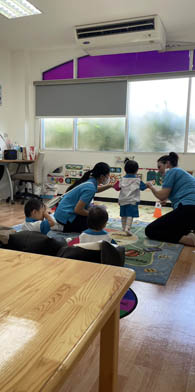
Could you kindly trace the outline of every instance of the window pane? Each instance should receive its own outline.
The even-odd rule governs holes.
[[[43,133],[44,131],[45,148],[72,149],[73,141],[73,119],[65,118],[51,118],[47,119],[43,119],[42,128]]]
[[[195,81],[193,77],[192,81],[191,98],[190,110],[189,127],[188,145],[188,147],[187,151],[190,152],[195,152]]]
[[[110,151],[114,150],[119,151],[124,151],[125,123],[125,118],[85,118],[81,119],[78,119],[78,150],[105,151]]]
[[[184,141],[186,114],[188,85],[188,79],[182,79],[160,80],[149,81],[131,82],[129,92],[130,134],[129,145],[130,151],[139,152],[156,152],[154,151],[164,152],[175,151],[180,152],[184,152]]]

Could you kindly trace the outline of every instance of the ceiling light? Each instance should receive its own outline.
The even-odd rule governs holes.
[[[30,15],[40,14],[41,12],[30,3],[26,0],[0,0],[0,13],[6,17],[10,19],[13,18],[22,17]]]

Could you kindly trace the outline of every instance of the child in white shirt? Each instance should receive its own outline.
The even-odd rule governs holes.
[[[109,236],[108,232],[104,230],[105,227],[108,220],[108,214],[105,208],[106,207],[100,206],[95,205],[91,207],[90,207],[87,221],[88,225],[88,229],[82,232],[80,236],[79,237],[79,242],[82,243],[94,242],[103,241],[107,241],[113,244],[117,243]]]
[[[125,166],[124,167],[126,174],[119,182],[114,185],[115,190],[120,190],[119,199],[121,221],[122,225],[122,229],[126,234],[131,236],[131,227],[134,217],[139,217],[139,213],[138,206],[140,202],[140,190],[144,190],[147,189],[147,185],[141,181],[137,174],[139,167],[138,163],[136,161],[126,158],[124,162]]]
[[[46,234],[51,230],[54,230],[63,231],[63,226],[57,223],[55,219],[47,212],[46,207],[41,199],[37,199],[33,198],[28,200],[24,207],[24,211],[26,219],[22,226],[22,230],[33,231],[37,231]]]

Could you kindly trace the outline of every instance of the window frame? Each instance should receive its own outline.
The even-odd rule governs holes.
[[[184,141],[184,145],[183,154],[194,154],[194,152],[188,152],[188,144],[190,121],[191,98],[192,92],[192,80],[195,79],[195,71],[182,71],[178,72],[172,72],[161,74],[134,75],[127,77],[120,77],[120,79],[126,79],[128,83],[127,84],[127,89],[126,116],[94,116],[94,118],[109,118],[120,117],[125,118],[125,124],[124,147],[124,151],[118,150],[99,150],[95,151],[91,150],[78,150],[78,128],[77,124],[78,118],[76,117],[61,117],[35,117],[41,121],[40,127],[41,137],[41,148],[47,151],[69,151],[77,152],[114,153],[132,153],[129,148],[129,140],[131,129],[131,127],[128,108],[130,107],[129,102],[129,96],[130,86],[131,82],[136,81],[148,81],[157,80],[187,78],[188,80],[188,89],[186,111],[185,128]],[[51,148],[45,147],[44,118],[73,118],[73,142],[72,149],[58,148]],[[150,154],[150,152],[139,152],[133,151],[133,153],[142,154]],[[93,116],[88,117],[84,116],[79,116],[79,118],[93,118]],[[162,151],[158,151],[158,153],[165,153]],[[42,82],[34,82],[34,84],[40,83]],[[115,77],[112,78],[115,79]]]

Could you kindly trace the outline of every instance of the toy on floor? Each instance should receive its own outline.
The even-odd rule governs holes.
[[[162,216],[161,202],[160,204],[160,202],[156,202],[155,204],[155,208],[154,212],[153,217],[158,218]]]

